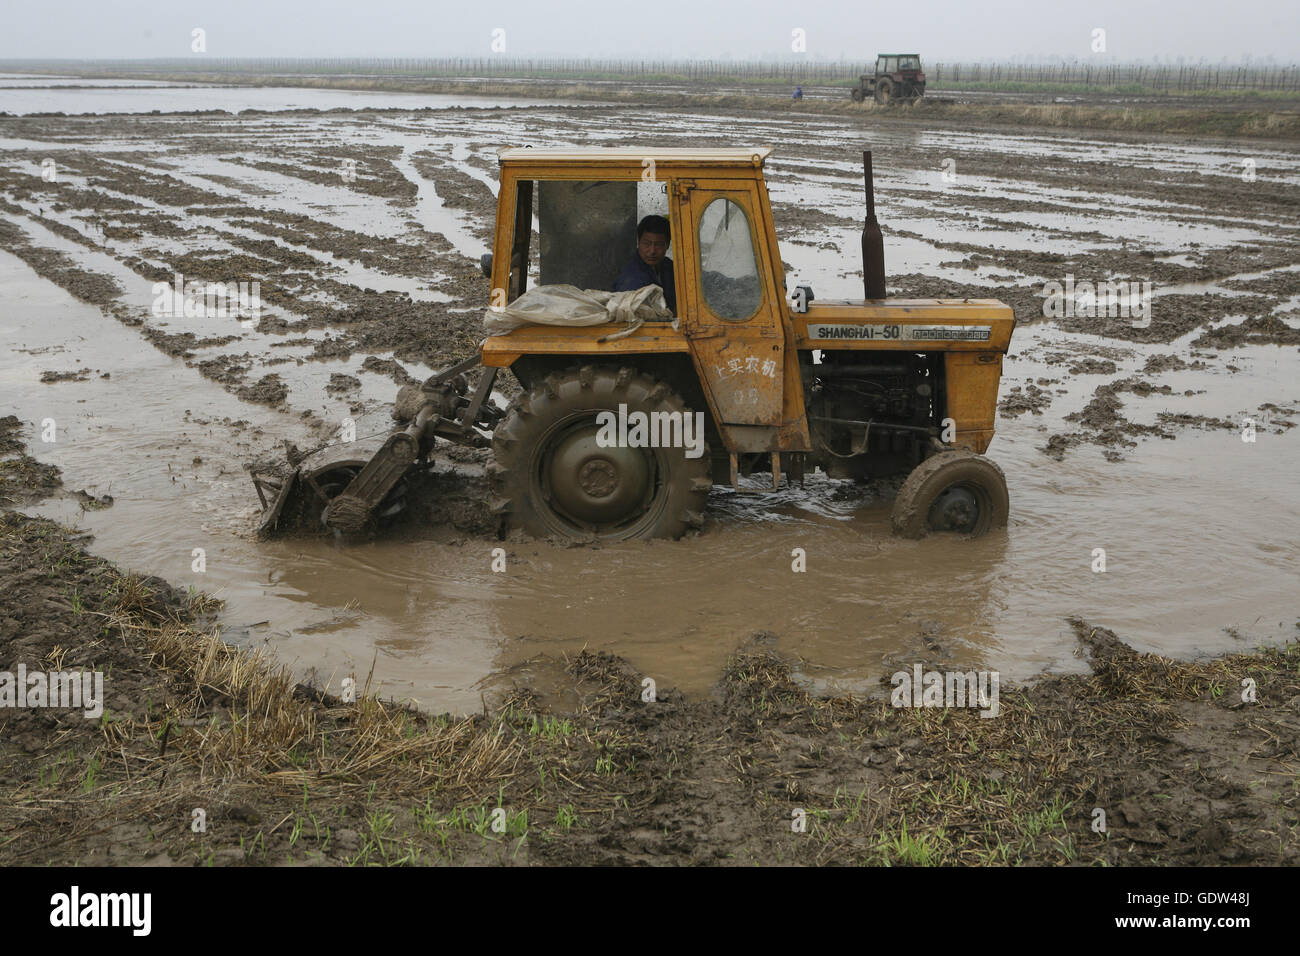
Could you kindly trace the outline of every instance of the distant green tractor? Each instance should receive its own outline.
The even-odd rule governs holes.
[[[874,74],[861,74],[857,85],[851,89],[851,97],[857,103],[871,97],[883,106],[898,100],[913,102],[924,96],[926,78],[918,54],[880,54],[877,59]]]

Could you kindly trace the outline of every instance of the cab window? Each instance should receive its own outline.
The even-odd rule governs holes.
[[[522,180],[518,181],[508,298],[512,302],[531,285],[570,284],[582,289],[607,290],[637,251],[636,225],[647,214],[669,215],[666,182],[616,181]]]
[[[700,217],[699,240],[701,291],[705,303],[711,312],[719,318],[734,321],[750,319],[758,311],[762,298],[761,285],[749,219],[743,207],[730,199],[719,197],[708,203]]]

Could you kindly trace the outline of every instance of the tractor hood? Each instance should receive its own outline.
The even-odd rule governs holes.
[[[917,351],[960,350],[1006,352],[1015,323],[1014,313],[1008,305],[996,300],[958,299],[890,299],[875,301],[857,300],[813,301],[805,312],[791,314],[798,347],[802,349],[827,347],[896,348],[901,344],[915,347]]]

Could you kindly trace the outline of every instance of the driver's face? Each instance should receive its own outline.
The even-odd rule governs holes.
[[[658,266],[664,259],[669,245],[669,237],[662,234],[646,231],[642,235],[638,241],[638,252],[643,261],[648,265],[654,267]]]

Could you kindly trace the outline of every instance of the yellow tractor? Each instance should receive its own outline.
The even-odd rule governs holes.
[[[1009,498],[1002,470],[983,455],[991,440],[1002,363],[1015,322],[1011,307],[991,299],[886,299],[881,234],[874,212],[870,153],[863,154],[867,212],[862,236],[864,299],[821,302],[807,286],[788,291],[763,173],[771,149],[564,149],[527,147],[502,149],[495,243],[482,264],[492,288],[487,328],[510,328],[487,336],[476,354],[399,393],[393,417],[400,423],[371,456],[341,444],[278,475],[254,472],[267,533],[306,515],[311,524],[341,533],[357,533],[378,517],[400,510],[406,479],[427,466],[436,439],[492,449],[493,505],[503,524],[536,536],[607,540],[676,536],[702,525],[711,488],[753,473],[770,473],[773,487],[818,467],[835,479],[906,475],[892,510],[893,531],[912,538],[939,531],[978,535],[1006,525]],[[522,390],[504,410],[491,400],[498,373],[508,368]],[[654,279],[628,292],[628,276]]]

